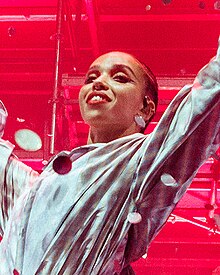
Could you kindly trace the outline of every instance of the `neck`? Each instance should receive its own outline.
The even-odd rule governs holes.
[[[109,130],[99,129],[91,126],[88,137],[87,144],[98,143],[106,143],[122,137],[124,137],[139,132],[139,128],[138,130],[137,127],[130,129],[122,130],[124,129],[116,130],[111,129]]]

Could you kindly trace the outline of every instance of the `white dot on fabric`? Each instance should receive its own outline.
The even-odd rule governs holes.
[[[148,256],[146,252],[142,257],[144,259],[146,259]]]
[[[165,184],[163,185],[170,186],[177,186],[178,184],[176,181],[170,174],[164,173],[165,174],[161,175],[161,181]]]
[[[135,224],[139,223],[140,221],[141,223],[142,217],[138,212],[131,212],[133,213],[129,213],[127,217],[127,219],[130,223]]]

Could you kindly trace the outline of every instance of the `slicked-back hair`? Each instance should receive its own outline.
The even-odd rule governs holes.
[[[145,96],[148,96],[154,102],[155,106],[155,112],[152,116],[146,123],[145,129],[142,129],[142,132],[144,132],[146,128],[149,124],[153,118],[156,112],[157,107],[158,103],[158,85],[157,80],[154,74],[151,70],[145,63],[141,62],[140,63],[144,72],[145,82]],[[147,107],[147,102],[145,97],[144,100],[143,106],[146,107]]]

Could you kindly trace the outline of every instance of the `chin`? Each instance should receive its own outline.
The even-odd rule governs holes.
[[[90,126],[91,127],[99,128],[103,128],[104,125],[106,125],[105,120],[104,120],[100,118],[96,118],[98,117],[94,118],[93,118],[89,117],[91,118],[84,119],[84,122]]]
[[[106,124],[108,123],[105,123],[109,121],[108,116],[103,114],[103,113],[98,112],[94,111],[96,112],[87,113],[84,117],[83,115],[83,120],[88,124],[91,126],[95,125],[99,125]]]

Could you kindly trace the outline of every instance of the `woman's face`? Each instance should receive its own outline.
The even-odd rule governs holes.
[[[112,52],[101,56],[93,62],[86,76],[85,83],[80,90],[79,99],[81,113],[84,120],[87,123],[92,127],[111,127],[112,131],[120,129],[128,129],[133,125],[134,127],[134,116],[140,113],[143,107],[144,89],[144,78],[142,69],[136,60],[128,54],[119,52]]]

